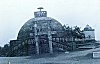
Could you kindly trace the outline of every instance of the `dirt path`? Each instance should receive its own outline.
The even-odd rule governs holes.
[[[86,62],[87,61],[89,62],[89,61],[92,61],[93,59],[87,59],[87,58],[83,59],[85,55],[86,56],[87,54],[92,53],[94,51],[100,50],[100,48],[96,48],[96,49],[85,50],[85,51],[76,51],[76,52],[71,52],[66,54],[65,53],[60,54],[57,57],[51,57],[51,58],[39,58],[39,59],[35,59],[33,60],[34,63],[42,63],[45,64],[46,63],[48,64],[49,63],[49,64],[52,63],[52,64],[59,63],[60,64],[61,63],[61,64],[75,64],[76,63],[76,64],[79,64],[80,61],[82,62],[83,61]],[[74,57],[77,57],[77,58]],[[77,59],[78,58],[78,59]],[[99,60],[100,61],[100,60]],[[90,63],[91,63],[91,62]],[[82,63],[81,63],[82,64]]]

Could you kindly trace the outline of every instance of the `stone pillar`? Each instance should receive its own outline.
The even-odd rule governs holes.
[[[38,40],[38,36],[35,37],[36,45],[36,51],[38,55],[39,53],[39,47]]]
[[[48,35],[49,43],[50,54],[54,53],[53,52],[52,41],[52,36],[50,31],[48,31]]]
[[[36,21],[34,27],[35,32],[35,36],[36,48],[36,53],[39,54],[39,47],[38,38],[37,27]]]

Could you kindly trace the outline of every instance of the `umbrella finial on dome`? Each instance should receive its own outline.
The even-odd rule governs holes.
[[[40,8],[36,8],[39,9],[41,12],[41,9],[45,9],[42,7],[38,7]]]

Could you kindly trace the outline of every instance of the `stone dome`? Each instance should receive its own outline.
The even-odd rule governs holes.
[[[94,31],[94,29],[91,29],[93,28],[88,25],[86,25],[86,28],[85,26],[84,31]]]
[[[26,39],[35,34],[33,33],[35,32],[34,28],[35,22],[37,25],[37,31],[40,32],[44,33],[48,33],[48,28],[49,26],[49,30],[52,31],[62,31],[63,29],[62,25],[60,24],[62,23],[60,23],[56,20],[52,18],[48,17],[36,17],[38,18],[33,18],[27,21],[21,28],[18,34],[18,35],[17,39],[20,40]]]

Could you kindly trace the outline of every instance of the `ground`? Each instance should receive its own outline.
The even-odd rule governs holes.
[[[93,49],[82,51],[78,51],[66,53],[55,54],[53,55],[47,55],[39,56],[35,57],[37,56],[27,57],[1,57],[0,60],[0,64],[7,64],[9,62],[12,64],[100,64],[100,59],[99,58],[97,59],[92,58],[92,54],[91,54],[93,51],[100,50],[100,48],[95,48],[97,49]],[[46,57],[43,57],[44,56]]]

